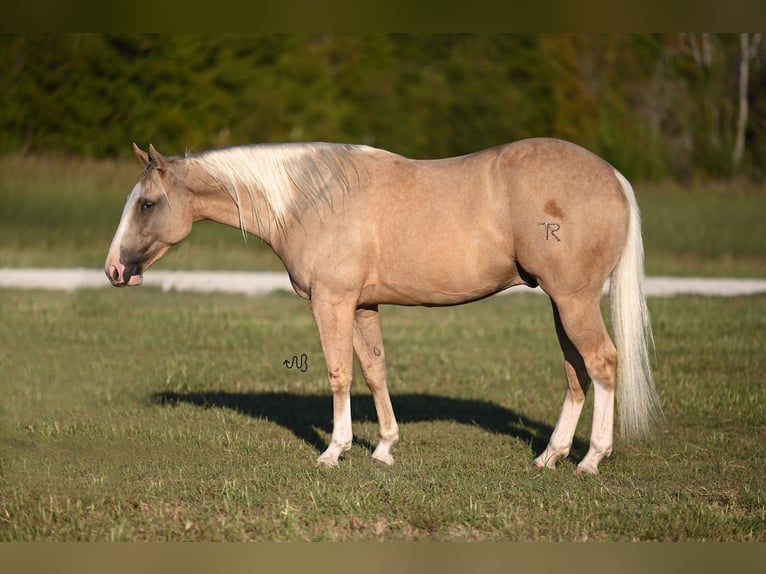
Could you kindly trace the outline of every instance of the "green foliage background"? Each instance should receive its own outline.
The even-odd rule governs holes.
[[[555,136],[575,141],[606,157],[629,176],[640,179],[729,177],[736,174],[732,161],[738,97],[739,39],[737,34],[709,35],[710,60],[705,64],[694,51],[700,40],[689,34],[630,35],[536,34],[465,35],[447,34],[313,34],[87,34],[0,35],[0,153],[62,153],[106,158],[131,154],[130,142],[153,143],[168,154],[260,141],[323,140],[371,144],[414,157],[436,157],[460,154],[530,136]],[[751,62],[749,93],[750,105],[745,158],[738,172],[761,180],[766,158],[762,135],[766,127],[766,74],[762,45]]]

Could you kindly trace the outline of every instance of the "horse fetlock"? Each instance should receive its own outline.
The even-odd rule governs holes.
[[[581,462],[577,466],[576,474],[580,475],[585,474],[598,474],[598,466],[602,459],[610,456],[612,452],[612,447],[611,443],[602,445],[598,445],[592,442],[588,452]]]
[[[600,460],[611,455],[613,446],[612,441],[610,440],[597,441],[592,439],[590,443],[590,447],[588,452],[586,456],[592,456],[597,458]]]
[[[345,443],[341,444],[333,442],[318,458],[317,461],[318,466],[329,467],[337,467],[340,456],[351,448],[351,443]]]
[[[394,459],[391,454],[391,450],[399,436],[395,437],[397,438],[387,440],[385,439],[381,439],[371,456],[373,462],[378,462],[389,466],[394,463]]]
[[[561,449],[554,449],[549,445],[544,452],[533,461],[533,466],[536,468],[546,468],[555,469],[557,461],[568,456],[569,448]]]
[[[395,424],[392,428],[385,430],[381,428],[379,432],[379,438],[381,443],[386,443],[392,445],[399,440],[399,435],[398,428]]]

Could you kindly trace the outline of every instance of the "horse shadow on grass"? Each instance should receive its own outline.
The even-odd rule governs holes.
[[[331,432],[332,399],[330,395],[306,394],[283,392],[251,392],[239,393],[223,391],[197,392],[178,392],[166,391],[152,394],[152,402],[164,406],[176,406],[183,403],[205,408],[218,408],[229,409],[248,416],[273,422],[291,431],[295,436],[309,444],[321,453],[327,446],[326,439],[318,431]],[[430,394],[409,393],[391,396],[398,422],[403,425],[418,422],[449,421],[479,427],[489,432],[507,435],[530,445],[534,453],[542,452],[553,430],[551,426],[531,419],[512,410],[485,400],[462,399]],[[376,422],[377,418],[371,396],[363,395],[352,398],[352,419],[357,422]],[[585,453],[588,445],[576,437],[571,451],[574,456]],[[375,444],[355,436],[355,442],[373,452]]]

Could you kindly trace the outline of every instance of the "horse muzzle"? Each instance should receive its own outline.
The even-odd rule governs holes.
[[[112,285],[117,287],[136,286],[140,285],[143,281],[141,266],[139,264],[133,263],[126,265],[119,261],[114,262],[108,262],[105,267],[105,272]]]

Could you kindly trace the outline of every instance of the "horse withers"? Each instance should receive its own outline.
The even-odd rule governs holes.
[[[643,251],[639,212],[630,182],[604,160],[573,143],[543,138],[524,140],[458,157],[435,160],[414,160],[372,147],[323,143],[264,144],[234,147],[179,157],[165,157],[150,145],[148,153],[133,145],[144,170],[129,195],[104,265],[113,286],[139,286],[144,272],[189,233],[195,221],[214,220],[262,238],[283,261],[296,293],[310,301],[323,350],[333,402],[333,428],[329,446],[319,457],[318,464],[333,466],[352,443],[350,392],[354,352],[358,358],[377,411],[380,439],[371,458],[386,464],[394,463],[391,450],[398,437],[398,427],[387,387],[386,363],[378,311],[379,304],[446,306],[478,300],[515,285],[540,286],[551,299],[555,326],[564,359],[567,388],[561,413],[546,449],[534,461],[535,466],[554,468],[558,460],[568,455],[588,389],[594,387],[594,408],[589,450],[577,467],[577,473],[598,473],[598,463],[612,451],[615,389],[622,432],[628,437],[646,435],[661,412],[651,373],[648,351],[653,341],[643,290]],[[614,344],[606,330],[599,304],[604,284],[609,277]]]

